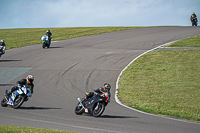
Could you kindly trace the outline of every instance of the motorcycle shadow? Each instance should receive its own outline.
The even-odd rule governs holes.
[[[107,115],[102,115],[96,118],[139,118],[139,117],[125,116],[121,116]],[[85,116],[89,116],[93,117],[93,115],[89,114],[82,114]]]
[[[0,84],[0,86],[14,86],[16,84]]]
[[[52,49],[50,48],[64,48],[62,47],[58,47],[60,46],[54,47],[56,46],[51,46],[48,48]]]
[[[0,62],[10,62],[19,61],[23,61],[21,60],[0,60]]]
[[[138,117],[126,116],[119,116],[107,115],[102,115],[101,118],[140,118]]]
[[[54,109],[61,109],[63,108],[58,108],[44,107],[37,107],[31,106],[33,107],[20,107],[19,109],[33,110],[41,110]]]

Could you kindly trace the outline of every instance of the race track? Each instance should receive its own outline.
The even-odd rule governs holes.
[[[148,115],[125,108],[117,103],[116,103],[114,98],[117,78],[124,67],[136,57],[146,51],[161,45],[165,43],[200,34],[200,27],[157,27],[153,28],[135,29],[102,34],[76,38],[54,42],[53,42],[50,49],[43,49],[41,44],[26,47],[7,50],[5,55],[0,58],[0,98],[3,99],[5,89],[10,89],[19,80],[26,77],[29,74],[34,75],[35,79],[34,83],[35,85],[33,96],[18,109],[14,109],[10,107],[0,107],[0,125],[30,126],[31,127],[46,128],[64,130],[83,132],[92,132],[103,133],[107,132],[140,133],[199,133],[200,129],[200,125],[198,124]],[[102,86],[105,82],[109,82],[112,86],[111,97],[111,101],[101,117],[97,118],[84,114],[78,117],[74,112],[78,97],[84,97],[84,91],[91,91]]]

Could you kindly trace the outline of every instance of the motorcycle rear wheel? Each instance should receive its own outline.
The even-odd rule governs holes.
[[[7,107],[8,106],[7,102],[8,102],[4,96],[4,99],[2,99],[1,104],[2,107]]]
[[[16,97],[14,103],[12,107],[15,109],[17,109],[22,105],[25,100],[25,97],[21,95],[20,95]]]
[[[80,115],[82,115],[84,112],[84,108],[78,104],[75,109],[75,114]]]
[[[105,109],[105,103],[104,102],[100,102],[96,104],[96,107],[95,105],[92,113],[92,114],[94,117],[98,117],[101,116]]]

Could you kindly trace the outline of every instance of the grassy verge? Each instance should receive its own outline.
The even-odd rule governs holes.
[[[196,36],[183,39],[173,43],[173,44],[166,45],[166,46],[175,47],[200,47],[200,35]]]
[[[0,133],[78,133],[76,132],[66,131],[60,130],[44,129],[40,128],[24,127],[10,126],[4,125],[0,125]]]
[[[121,101],[125,104],[129,106],[149,113],[166,115],[189,119],[191,120],[200,121],[200,57],[200,50],[188,50],[171,50],[153,51],[144,55],[138,59],[127,68],[123,73],[120,79],[119,84],[119,92],[118,96]],[[200,46],[200,36],[196,36],[179,41],[170,45],[170,46],[187,47],[193,47]]]
[[[6,49],[9,49],[21,47],[31,45],[38,44],[42,43],[41,38],[46,32],[46,30],[49,28],[28,28],[24,29],[0,29],[0,40],[3,39],[5,40],[6,45]],[[53,35],[52,41],[61,40],[79,37],[83,36],[87,36],[96,34],[100,34],[105,33],[117,31],[132,29],[141,28],[145,28],[143,27],[73,27],[71,28],[50,28],[51,33],[52,31],[52,37]]]

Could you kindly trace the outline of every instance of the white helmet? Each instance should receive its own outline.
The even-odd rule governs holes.
[[[26,79],[27,79],[27,83],[30,84],[34,81],[34,77],[32,75],[28,75]]]
[[[0,42],[4,43],[6,41],[2,40]]]

